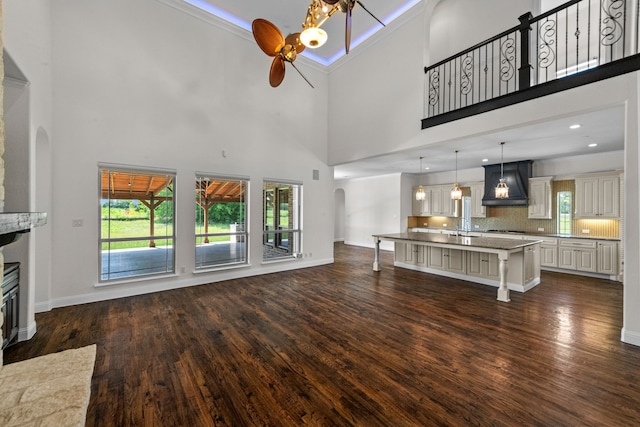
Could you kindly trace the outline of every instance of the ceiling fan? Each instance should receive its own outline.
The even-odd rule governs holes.
[[[278,87],[284,79],[285,71],[285,62],[289,62],[312,88],[314,87],[310,82],[294,64],[297,54],[301,53],[306,47],[315,48],[322,46],[326,41],[328,36],[325,31],[320,28],[322,24],[338,10],[346,14],[345,33],[345,50],[347,55],[350,51],[352,10],[357,3],[370,15],[384,27],[385,25],[358,0],[312,0],[307,12],[302,32],[289,35],[285,38],[277,27],[269,21],[259,18],[254,20],[252,24],[252,30],[255,40],[264,53],[274,58],[269,75],[269,80],[272,87]]]
[[[324,2],[333,5],[338,5],[336,7],[342,12],[346,14],[345,31],[345,50],[347,55],[350,50],[351,35],[351,31],[352,11],[356,3],[362,7],[366,12],[384,27],[385,27],[385,24],[366,8],[362,2],[358,0],[324,0]]]
[[[271,87],[278,87],[282,82],[285,75],[285,62],[289,62],[312,88],[314,87],[309,81],[298,69],[294,64],[297,54],[303,51],[305,47],[300,40],[300,33],[290,34],[285,38],[277,27],[272,23],[264,19],[257,18],[252,23],[252,32],[257,43],[264,53],[274,58],[270,69],[269,80]]]

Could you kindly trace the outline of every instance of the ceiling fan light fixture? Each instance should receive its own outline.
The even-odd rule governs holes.
[[[316,27],[307,27],[300,35],[300,40],[304,46],[313,49],[318,48],[325,44],[328,38],[327,32],[320,28]]]

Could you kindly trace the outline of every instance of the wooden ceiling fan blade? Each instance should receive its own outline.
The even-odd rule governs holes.
[[[277,55],[274,59],[271,66],[269,76],[269,81],[271,86],[275,88],[279,86],[282,82],[284,78],[285,74],[285,61],[282,55]]]
[[[285,43],[285,39],[279,29],[272,23],[264,19],[259,18],[252,21],[252,32],[258,45],[265,54],[272,57],[278,55]]]
[[[345,39],[345,46],[346,54],[348,54],[350,49],[351,33],[351,25],[352,7],[348,7],[346,11],[346,18]]]
[[[355,1],[372,17],[384,27],[386,27],[386,25],[372,13],[365,7],[361,1],[357,0]]]
[[[296,51],[296,53],[300,53],[304,51],[305,47],[300,40],[300,34],[299,32],[297,33],[289,34],[285,39],[285,44],[293,46]]]
[[[293,67],[300,75],[309,85],[311,88],[315,88],[314,87],[311,83],[301,71],[297,68],[293,62],[291,62],[291,64]]]

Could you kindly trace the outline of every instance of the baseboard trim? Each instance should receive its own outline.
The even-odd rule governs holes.
[[[37,328],[35,320],[31,322],[27,328],[20,328],[18,332],[18,340],[19,342],[26,341],[30,340],[35,334],[37,330]]]
[[[187,278],[174,280],[150,283],[134,287],[125,287],[121,285],[94,287],[95,292],[59,298],[53,298],[47,302],[41,302],[36,305],[36,312],[49,311],[54,308],[63,307],[122,298],[206,284],[279,272],[307,268],[334,263],[334,257],[311,261],[297,261],[289,263],[279,263],[271,265],[262,265],[260,269],[241,269],[227,270],[213,276],[193,275]],[[47,309],[39,311],[37,309]]]
[[[625,343],[637,346],[640,346],[640,332],[630,331],[625,328],[622,328],[621,335],[621,341],[625,342]]]

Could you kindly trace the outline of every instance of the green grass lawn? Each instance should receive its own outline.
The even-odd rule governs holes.
[[[102,221],[102,238],[121,238],[150,237],[149,222],[148,218],[139,220],[115,221]],[[156,223],[154,229],[155,242],[157,246],[172,245],[172,239],[167,239],[166,236],[171,237],[173,233],[173,228],[172,224],[164,224]],[[117,242],[110,245],[110,249],[141,248],[148,247],[150,240],[141,240],[137,241]],[[230,228],[229,224],[209,224],[208,233],[222,233],[229,232]],[[209,242],[229,241],[228,236],[213,236],[209,238]],[[204,226],[196,226],[195,234],[200,234],[204,232]],[[108,244],[103,244],[102,249],[104,250],[108,249]],[[203,239],[198,237],[197,244],[201,244]]]

